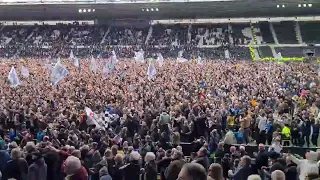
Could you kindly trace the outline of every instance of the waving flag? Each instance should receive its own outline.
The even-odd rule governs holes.
[[[9,73],[8,78],[9,81],[12,87],[16,88],[17,87],[21,84],[18,76],[16,71],[14,67],[12,67]]]
[[[98,68],[97,65],[96,61],[92,56],[90,64],[90,69],[92,72],[96,72]]]
[[[151,62],[149,62],[147,73],[148,77],[148,80],[152,80],[155,76],[156,74],[156,69],[153,63]]]
[[[66,77],[69,73],[69,72],[61,63],[59,59],[58,61],[53,68],[51,72],[50,79],[51,83],[54,85],[55,85],[60,81]]]
[[[72,60],[75,58],[73,51],[72,49],[70,53],[69,59]]]
[[[198,55],[197,63],[200,65],[202,65],[203,62],[201,57],[199,56]]]
[[[144,62],[144,52],[141,48],[141,50],[137,52],[135,52],[135,58],[134,56],[135,61],[142,62]]]
[[[282,56],[280,51],[276,56],[276,60],[279,61],[283,60],[282,59]]]
[[[164,61],[163,57],[161,53],[158,53],[157,61],[160,67],[162,67],[164,63]]]
[[[181,63],[189,61],[187,59],[183,58],[183,50],[179,51],[178,54],[177,61]]]
[[[76,57],[75,56],[73,63],[75,67],[79,68],[80,67],[80,63],[78,58]]]
[[[27,68],[23,66],[21,68],[21,75],[22,73],[23,77],[28,78],[29,76],[29,72]]]
[[[100,58],[102,58],[102,52],[100,52],[97,56],[98,60]]]

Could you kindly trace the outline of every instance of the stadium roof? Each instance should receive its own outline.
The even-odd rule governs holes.
[[[199,2],[164,2],[140,3],[136,2],[126,3],[100,3],[58,4],[29,4],[16,5],[0,4],[0,20],[82,20],[105,19],[125,19],[129,18],[138,19],[152,19],[193,18],[206,18],[237,17],[254,17],[295,16],[320,15],[320,1],[318,0],[311,1],[289,0],[238,0],[240,1]],[[94,12],[79,13],[79,9],[95,9]],[[310,3],[313,7],[308,7]]]

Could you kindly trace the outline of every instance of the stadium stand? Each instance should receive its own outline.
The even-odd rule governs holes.
[[[303,54],[303,48],[301,47],[278,47],[276,48],[275,49],[276,53],[281,52],[281,55],[284,57],[301,57],[305,56]]]
[[[269,57],[273,57],[273,55],[270,47],[268,46],[261,46],[260,48],[259,46],[260,57],[262,58]]]
[[[232,27],[232,35],[234,43],[234,44],[238,45],[245,45],[252,44],[253,42],[253,35],[252,31],[250,27],[250,24],[233,24]]]
[[[320,32],[320,23],[318,22],[299,22],[301,32],[302,40],[306,43],[319,43],[320,41],[319,30]]]
[[[298,43],[296,39],[296,33],[295,35],[294,25],[292,21],[290,22],[286,21],[284,22],[280,22],[272,23],[275,31],[277,35],[278,40],[280,44],[296,44]]]
[[[270,32],[269,22],[260,22],[259,25],[261,34],[263,38],[263,43],[272,43],[270,44],[274,43],[274,41],[271,31]]]

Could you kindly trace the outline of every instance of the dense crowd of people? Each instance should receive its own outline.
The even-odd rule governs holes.
[[[98,71],[94,72],[90,71],[90,61],[81,58],[79,68],[73,66],[73,62],[66,59],[62,61],[70,73],[54,87],[50,82],[50,63],[56,63],[47,59],[29,58],[22,61],[2,59],[1,63],[0,116],[0,169],[3,179],[31,180],[58,179],[84,180],[93,179],[107,180],[111,179],[128,180],[143,179],[147,180],[160,179],[210,179],[220,180],[228,178],[237,180],[250,179],[269,179],[280,180],[292,177],[303,179],[319,178],[318,152],[306,152],[306,160],[300,160],[289,153],[282,150],[282,146],[318,146],[320,93],[317,66],[307,63],[288,63],[284,64],[264,62],[232,61],[215,61],[209,60],[199,63],[192,61],[181,63],[167,59],[162,66],[155,61],[156,75],[152,80],[147,80],[147,63],[137,62],[131,59],[119,59],[112,72],[107,77]],[[7,79],[11,67],[16,67],[22,84],[15,88],[11,87]],[[259,153],[247,152],[245,144],[259,144]],[[21,76],[20,71],[22,65],[30,71],[30,77]],[[102,58],[97,60],[100,71],[107,60]],[[92,123],[96,118],[104,125]],[[244,144],[237,149],[233,144]],[[185,143],[192,144],[186,148]],[[226,145],[232,146],[226,150]]]
[[[237,46],[236,44],[247,44],[253,39],[248,34],[249,27],[241,26],[232,30],[229,25],[205,26],[168,26],[156,25],[151,28],[113,28],[101,26],[75,25],[60,25],[54,26],[14,26],[4,27],[0,33],[0,84],[0,179],[33,180],[113,180],[200,180],[213,179],[256,180],[315,179],[319,178],[319,163],[320,157],[317,152],[309,151],[305,154],[305,159],[299,159],[290,152],[284,152],[283,147],[309,147],[318,146],[320,123],[320,95],[319,66],[311,63],[250,62],[251,55],[248,47]],[[53,69],[58,57],[69,72],[59,83],[53,85],[51,81]],[[16,88],[8,81],[8,74],[13,66],[16,70],[21,82]],[[135,52],[144,49],[145,62],[134,61]],[[156,70],[153,79],[148,76],[149,64],[153,64]],[[248,145],[258,146],[258,152],[248,151]],[[181,58],[187,58],[187,63],[175,59],[181,51]],[[118,58],[117,62],[110,64],[114,52]],[[160,52],[165,60],[161,64],[157,59]],[[200,47],[214,44],[220,47],[210,48]],[[92,61],[94,57],[97,66],[93,72]],[[80,64],[75,68],[74,59],[80,60]],[[109,69],[108,73],[104,72],[106,65]]]

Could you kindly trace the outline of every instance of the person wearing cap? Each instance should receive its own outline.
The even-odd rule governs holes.
[[[289,159],[296,164],[297,164],[300,169],[300,173],[299,178],[301,180],[305,180],[307,175],[312,173],[313,174],[319,174],[319,167],[317,161],[319,154],[318,152],[311,151],[307,151],[305,155],[306,159],[300,160],[291,154],[288,154]]]

